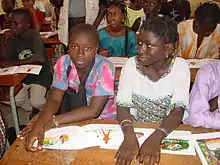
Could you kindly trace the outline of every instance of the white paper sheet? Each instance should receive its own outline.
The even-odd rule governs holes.
[[[124,137],[123,133],[119,125],[109,124],[90,124],[82,127],[74,126],[65,127],[56,129],[49,130],[45,134],[44,148],[57,149],[81,149],[89,147],[98,146],[104,149],[112,149],[117,150],[120,146],[123,141]],[[195,144],[191,132],[187,131],[173,131],[161,144],[162,149],[161,150],[162,153],[176,154],[191,155],[195,155],[195,151],[194,146]],[[142,145],[145,140],[154,132],[154,129],[139,128],[135,128],[134,130],[136,134],[139,144]]]
[[[25,73],[39,75],[40,72],[42,68],[42,66],[38,65],[22,65],[20,66],[14,66],[6,68],[0,68],[0,75],[9,75],[19,73]]]

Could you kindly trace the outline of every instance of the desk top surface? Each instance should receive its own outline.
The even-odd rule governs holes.
[[[72,165],[76,164],[79,165],[103,165],[101,164],[109,165],[113,165],[114,163],[113,157],[117,150],[110,150],[95,148],[90,148],[78,151],[74,150],[65,151],[63,150],[48,150],[38,151],[34,153],[28,152],[25,149],[23,145],[23,141],[17,139],[7,152],[3,158],[0,162],[0,164],[15,165],[59,165]],[[201,165],[201,162],[198,156],[173,155],[169,154],[162,154],[160,164],[165,165]],[[189,125],[180,125],[177,130],[188,130],[194,133],[210,132],[217,131],[217,130],[201,128],[194,128]],[[109,124],[115,124],[116,121],[92,120],[89,121],[81,122],[73,125],[96,124],[94,123]],[[135,123],[134,125],[135,127],[150,128],[154,128],[158,127],[158,124],[148,123]],[[131,164],[139,164],[134,162]]]

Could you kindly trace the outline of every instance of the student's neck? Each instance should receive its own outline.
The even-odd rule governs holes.
[[[122,24],[122,26],[115,28],[110,28],[110,32],[111,31],[114,33],[118,33],[122,31],[123,28],[124,30],[124,26]]]
[[[155,70],[157,72],[166,68],[167,68],[167,66],[170,62],[172,59],[170,56],[169,58],[167,58],[164,60],[155,62],[154,64],[146,66],[144,67],[147,69]]]

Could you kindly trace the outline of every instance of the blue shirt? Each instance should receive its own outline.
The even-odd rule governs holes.
[[[110,57],[115,56],[113,57],[120,56],[130,56],[128,57],[136,56],[137,54],[137,46],[136,35],[133,31],[129,31],[128,34],[128,42],[127,49],[128,55],[126,55],[125,50],[125,36],[115,37],[112,36],[106,32],[105,28],[103,28],[98,31],[99,33],[99,49],[105,49],[109,50],[109,52],[108,56]]]

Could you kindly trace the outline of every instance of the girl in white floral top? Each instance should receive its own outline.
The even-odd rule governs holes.
[[[190,71],[187,62],[183,59],[178,57],[174,58],[172,54],[176,52],[178,37],[177,26],[174,21],[167,17],[154,16],[143,23],[138,43],[138,56],[130,58],[122,69],[119,85],[117,100],[118,111],[117,113],[119,122],[124,134],[124,140],[115,156],[116,160],[119,165],[129,164],[134,157],[138,157],[140,164],[158,164],[160,159],[160,144],[162,140],[180,124],[184,113],[188,106],[190,77]],[[156,122],[161,123],[160,127],[154,131],[144,143],[139,147],[133,128],[132,119],[132,114],[135,120],[141,122]]]

